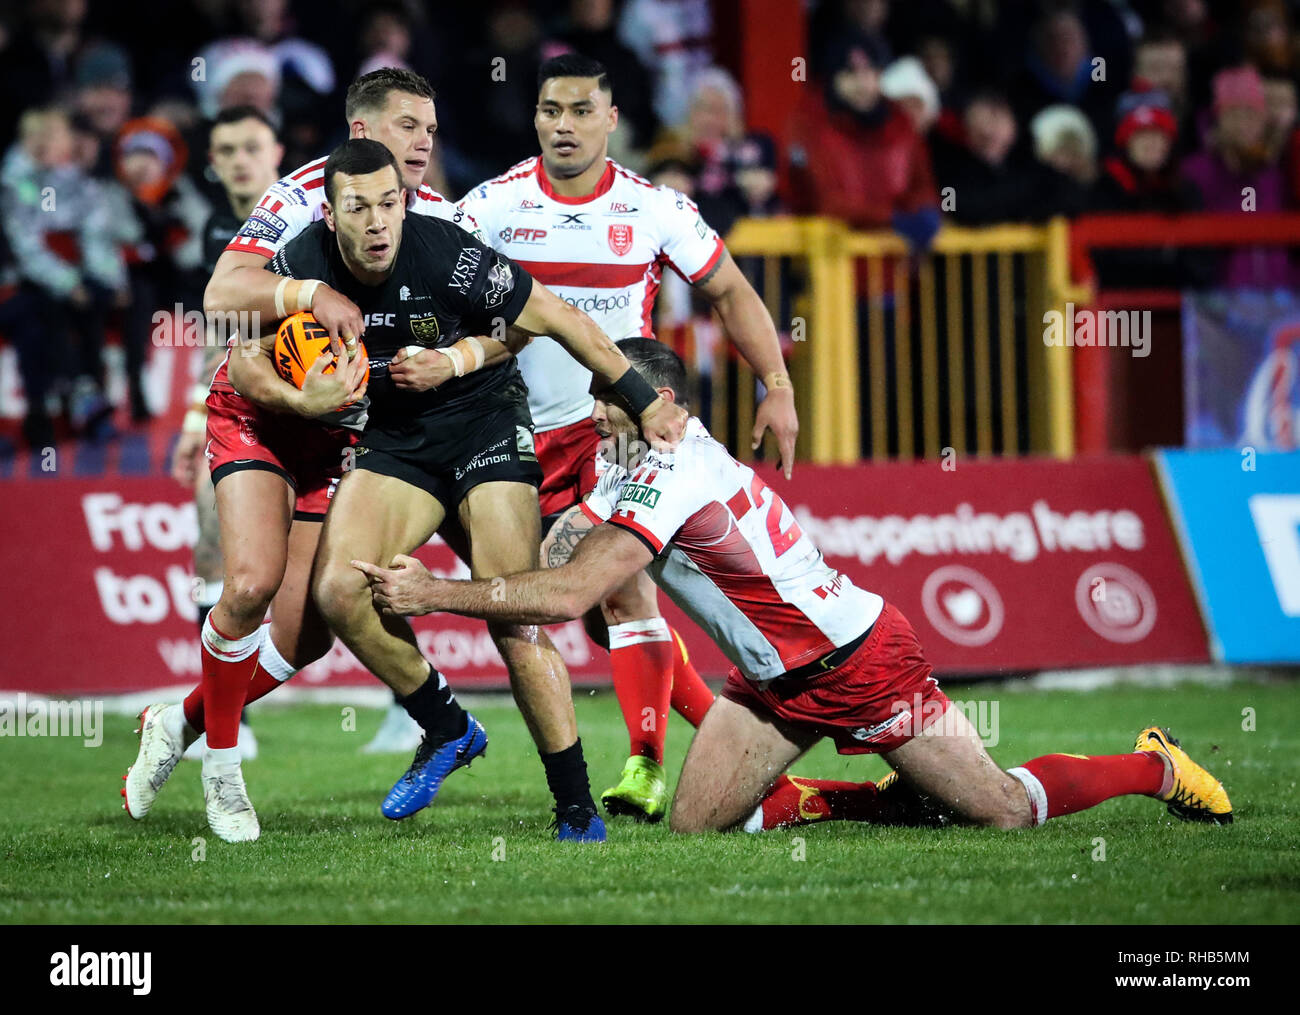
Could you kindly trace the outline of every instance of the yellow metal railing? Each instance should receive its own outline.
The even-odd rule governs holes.
[[[943,227],[926,255],[909,258],[905,240],[891,232],[854,232],[835,219],[782,218],[739,221],[727,237],[728,247],[760,289],[778,327],[797,339],[790,362],[802,424],[799,457],[821,463],[851,463],[863,457],[939,457],[947,445],[960,453],[1015,454],[1021,449],[1067,457],[1073,453],[1073,404],[1070,349],[1042,342],[1044,314],[1077,295],[1068,273],[1068,223],[1057,219],[1043,226],[1009,225],[978,229]],[[736,397],[726,399],[717,383],[725,350],[714,369],[713,427],[720,434],[729,420],[752,420],[754,381],[744,364],[733,364]],[[864,392],[860,368],[864,356],[868,381]]]

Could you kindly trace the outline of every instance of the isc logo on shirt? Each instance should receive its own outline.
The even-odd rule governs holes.
[[[393,327],[396,314],[391,313],[372,313],[365,316],[364,327]]]

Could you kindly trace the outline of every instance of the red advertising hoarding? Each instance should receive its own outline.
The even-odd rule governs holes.
[[[833,566],[898,606],[914,624],[929,660],[943,673],[988,673],[1046,668],[1208,661],[1207,638],[1164,506],[1146,458],[1129,456],[1069,461],[1030,459],[906,463],[850,467],[802,468],[791,484],[764,473]]]
[[[1206,637],[1148,462],[1132,457],[1069,462],[1026,460],[960,462],[950,472],[937,463],[820,467],[800,465],[791,483],[764,469],[764,478],[783,497],[833,566],[897,605],[911,619],[932,662],[943,673],[992,673],[1042,668],[1208,660]],[[194,508],[178,485],[160,476],[43,477],[24,471],[0,484],[6,523],[0,550],[0,689],[62,694],[117,693],[197,681],[199,672],[190,548],[197,532]],[[445,615],[414,620],[422,649],[456,687],[505,686],[506,674],[482,623]],[[575,622],[550,629],[576,683],[607,681],[607,659]],[[368,683],[372,679],[339,643],[328,656],[295,679],[297,686]],[[728,664],[696,628],[665,602],[665,611],[684,634],[697,667],[707,676],[721,676]],[[468,572],[437,539],[417,554],[439,574],[465,578]]]

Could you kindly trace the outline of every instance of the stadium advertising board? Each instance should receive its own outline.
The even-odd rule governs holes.
[[[764,477],[823,549],[830,564],[899,606],[911,620],[940,673],[1001,673],[1045,667],[1204,660],[1207,641],[1147,462],[1137,457],[1063,463],[1032,460],[961,462],[950,472],[937,463],[798,468],[793,483],[764,468]],[[1,551],[4,655],[0,689],[62,694],[117,693],[196,682],[200,675],[191,556],[196,530],[195,510],[180,487],[164,476],[11,478],[3,483],[9,523]],[[458,688],[505,687],[506,672],[481,622],[445,615],[414,620],[423,650]],[[578,684],[607,682],[608,659],[575,622],[550,629]],[[373,680],[338,642],[328,656],[295,678],[295,686],[366,684]],[[665,614],[683,633],[700,673],[719,678],[729,665],[718,650],[666,601]],[[440,575],[463,578],[467,572],[440,540],[416,554]]]
[[[1160,451],[1157,459],[1176,525],[1210,629],[1212,653],[1217,660],[1232,663],[1300,663],[1300,452],[1268,454],[1248,448],[1217,451]]]
[[[6,647],[0,667],[0,689],[57,694],[109,694],[196,683],[201,676],[191,551],[198,525],[194,506],[180,486],[168,478],[116,476],[101,478],[22,478],[2,483],[8,524],[1,550],[0,635]],[[506,686],[506,672],[482,622],[445,615],[414,620],[423,651],[458,687]],[[577,681],[608,679],[606,653],[590,643],[578,622],[551,628],[551,634]],[[294,686],[365,684],[375,681],[337,640],[329,655],[294,678]],[[468,571],[439,539],[416,554],[443,576],[468,577]]]
[[[830,564],[894,603],[912,620],[928,658],[941,672],[994,673],[1041,668],[1205,661],[1206,637],[1170,526],[1147,461],[1137,456],[1060,461],[1030,459],[879,464],[856,467],[803,468],[792,484],[764,474],[790,505],[802,527],[820,545]]]

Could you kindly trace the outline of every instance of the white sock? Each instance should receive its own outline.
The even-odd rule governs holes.
[[[282,655],[275,646],[271,634],[271,624],[267,623],[261,629],[262,636],[259,653],[259,665],[276,680],[282,683],[288,680],[298,672]]]
[[[1022,767],[1007,770],[1008,774],[1020,781],[1026,790],[1030,803],[1034,826],[1041,826],[1047,820],[1048,810],[1048,801],[1045,789],[1037,778],[1028,770]]]
[[[218,769],[227,770],[233,768],[239,769],[241,758],[238,746],[230,748],[220,749],[207,748],[204,752],[203,763],[203,771],[205,775],[209,774]]]
[[[650,642],[672,642],[672,635],[666,620],[662,616],[608,626],[608,637],[610,651]]]
[[[231,639],[220,634],[212,624],[211,613],[205,620],[201,636],[201,643],[204,650],[219,660],[229,662],[236,662],[244,660],[258,651],[261,640],[261,632],[260,628],[243,637]]]
[[[764,817],[761,803],[749,818],[743,824],[743,830],[748,833],[760,833],[763,829],[763,823]]]

